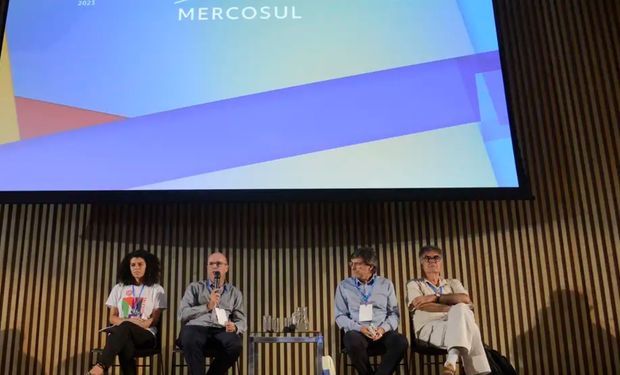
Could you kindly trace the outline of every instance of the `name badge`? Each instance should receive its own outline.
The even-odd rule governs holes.
[[[371,304],[362,304],[361,306],[360,304],[359,318],[358,322],[363,322],[372,321],[373,319],[373,305]]]
[[[227,314],[225,310],[220,308],[216,308],[215,311],[217,319],[217,323],[223,326],[225,326],[228,320],[228,318]]]

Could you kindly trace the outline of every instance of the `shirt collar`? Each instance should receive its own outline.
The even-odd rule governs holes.
[[[444,287],[448,284],[447,283],[446,279],[442,278],[440,278],[439,285],[437,286],[435,285],[430,281],[428,279],[424,278],[424,282],[433,290]]]
[[[210,291],[214,289],[214,283],[209,279],[206,280],[208,290]],[[222,284],[221,286],[223,290],[223,292],[225,292],[228,284],[227,282],[224,282],[223,286]]]
[[[367,285],[373,285],[375,282],[378,274],[374,273],[366,284],[362,283],[359,279],[355,278],[353,278],[356,286]]]

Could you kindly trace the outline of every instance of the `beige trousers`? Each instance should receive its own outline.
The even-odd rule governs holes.
[[[427,341],[434,345],[448,350],[454,348],[458,349],[462,359],[466,375],[483,374],[491,373],[490,367],[484,349],[479,328],[475,322],[474,315],[468,305],[461,303],[452,306],[446,316],[442,319],[429,322],[419,329],[417,337],[422,340]]]

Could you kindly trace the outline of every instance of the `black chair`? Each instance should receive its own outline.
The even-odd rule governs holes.
[[[136,353],[134,357],[142,359],[141,363],[137,363],[135,367],[144,368],[149,368],[149,373],[152,373],[153,357],[157,356],[157,367],[159,375],[165,374],[161,348],[161,335],[162,331],[161,329],[163,317],[161,315],[157,327],[157,333],[155,341],[155,346],[152,348],[137,348]],[[91,367],[95,365],[103,352],[103,349],[99,348],[91,350]],[[114,372],[114,368],[119,366],[116,362],[110,366],[109,374]],[[148,362],[147,364],[146,358],[148,358]]]
[[[175,342],[175,347],[172,354],[172,374],[174,375],[179,374],[179,370],[180,371],[187,366],[184,359],[182,346],[180,342],[180,338],[177,338]],[[220,354],[219,349],[215,348],[213,349],[208,349],[206,353],[205,352],[207,368],[209,367],[215,357]],[[234,371],[237,375],[241,375],[238,360],[234,364]]]
[[[410,368],[414,368],[413,357],[414,357],[413,353],[416,353],[422,356],[422,361],[423,365],[431,365],[433,366],[442,364],[448,352],[445,348],[438,347],[426,341],[417,338],[416,331],[413,318],[415,313],[415,309],[409,313],[411,343],[410,347],[412,352],[409,359]],[[444,358],[437,360],[442,355]],[[461,368],[458,372],[461,373]]]
[[[343,359],[346,367],[353,367],[353,365],[349,363],[348,358],[348,354],[346,349],[344,345],[344,337],[345,333],[344,329],[340,329],[340,354],[341,362]],[[385,354],[385,350],[375,347],[368,349],[368,355],[370,359],[371,365],[376,369],[378,365],[377,358]],[[409,366],[407,358],[407,352],[398,366],[403,366],[406,375],[410,374],[409,370]]]

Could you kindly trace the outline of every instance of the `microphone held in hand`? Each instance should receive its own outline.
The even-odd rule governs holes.
[[[219,289],[220,285],[221,273],[219,271],[215,271],[214,274],[214,285],[215,289]]]

